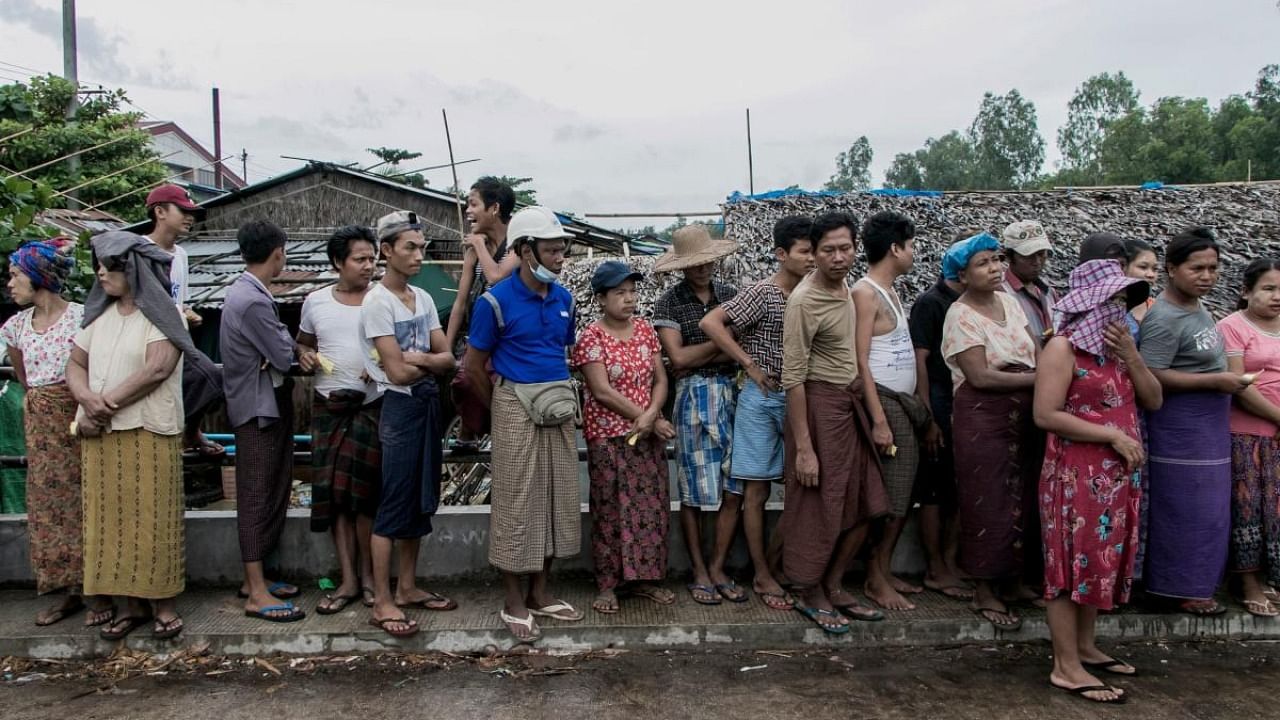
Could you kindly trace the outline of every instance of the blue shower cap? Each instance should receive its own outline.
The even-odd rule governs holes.
[[[991,234],[985,232],[954,243],[945,251],[942,262],[942,274],[947,280],[958,281],[960,273],[968,264],[974,255],[983,251],[997,251],[1000,247],[998,240]]]

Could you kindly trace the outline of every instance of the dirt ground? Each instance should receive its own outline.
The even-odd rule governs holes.
[[[1269,642],[1216,642],[1192,644],[1135,644],[1111,649],[1141,669],[1141,676],[1116,682],[1128,690],[1129,702],[1122,708],[1093,705],[1047,686],[1049,651],[1047,644],[811,652],[689,653],[600,652],[573,656],[538,655],[470,658],[440,655],[358,657],[229,659],[198,655],[167,659],[127,654],[92,663],[35,663],[7,658],[0,669],[0,706],[6,719],[173,718],[450,718],[611,719],[668,718],[765,718],[780,720],[830,718],[976,719],[1120,717],[1138,719],[1280,718],[1280,644]]]

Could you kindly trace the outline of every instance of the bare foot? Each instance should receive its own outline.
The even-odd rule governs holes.
[[[916,606],[900,594],[890,583],[868,580],[864,587],[864,592],[868,598],[881,608],[891,610],[908,611],[916,609]]]
[[[591,607],[597,612],[603,614],[615,614],[619,612],[619,604],[617,596],[613,590],[609,589],[600,592],[593,602]]]
[[[891,574],[889,577],[892,588],[897,592],[901,594],[918,594],[923,592],[924,588],[918,584],[911,583]]]
[[[83,599],[78,595],[67,595],[57,604],[39,613],[36,618],[35,622],[37,626],[47,626],[52,625],[77,613],[86,608]]]
[[[958,575],[946,573],[935,575],[926,575],[924,579],[924,586],[931,591],[937,592],[949,598],[959,600],[971,600],[975,594],[971,585],[961,579]]]

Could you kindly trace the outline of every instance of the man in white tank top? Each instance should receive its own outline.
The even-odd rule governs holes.
[[[879,524],[879,532],[868,567],[865,594],[882,608],[909,611],[916,607],[904,595],[923,592],[923,588],[895,577],[890,573],[890,562],[908,513],[920,453],[919,443],[929,419],[928,410],[916,397],[916,363],[905,309],[892,284],[913,267],[915,227],[910,219],[898,213],[885,211],[871,216],[864,223],[861,234],[869,266],[868,274],[853,286],[852,294],[857,315],[855,342],[859,375],[864,387],[867,410],[873,424],[872,437],[881,459],[891,514]]]

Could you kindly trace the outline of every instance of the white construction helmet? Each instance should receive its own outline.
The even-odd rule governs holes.
[[[530,206],[522,209],[513,214],[507,228],[507,236],[512,239],[513,246],[517,246],[524,240],[564,239],[568,242],[572,237],[564,228],[554,212],[544,206]]]

